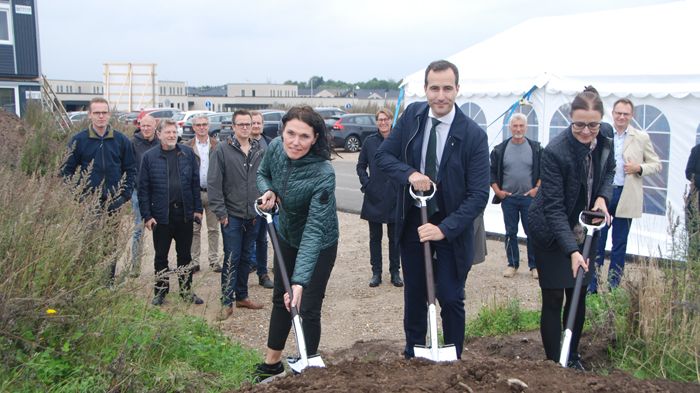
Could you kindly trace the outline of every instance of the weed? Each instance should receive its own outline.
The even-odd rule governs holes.
[[[505,303],[495,303],[481,308],[477,317],[473,320],[467,323],[465,333],[467,337],[475,337],[490,336],[507,335],[522,331],[530,331],[539,328],[540,313],[537,311],[530,311],[521,309],[518,299],[513,299]]]

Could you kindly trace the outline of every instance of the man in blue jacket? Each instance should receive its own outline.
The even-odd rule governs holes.
[[[148,150],[143,156],[139,175],[138,196],[140,211],[147,229],[153,231],[153,241],[155,253],[154,268],[156,279],[152,304],[158,306],[163,304],[165,295],[169,292],[168,255],[172,240],[174,240],[177,256],[177,270],[181,297],[188,303],[202,304],[203,300],[191,292],[192,272],[190,264],[191,260],[191,247],[193,235],[193,221],[201,222],[203,211],[200,192],[199,167],[192,148],[177,143],[177,124],[169,119],[163,121],[157,134],[160,142],[160,147]]]
[[[99,192],[100,207],[105,208],[111,214],[121,207],[125,203],[130,200],[134,186],[137,169],[131,142],[126,136],[109,125],[110,113],[109,104],[107,100],[101,97],[96,97],[91,100],[88,107],[88,117],[90,121],[88,128],[74,135],[69,142],[70,151],[61,171],[62,177],[71,178],[78,172],[81,179],[86,176],[84,193]],[[110,263],[109,269],[110,281],[114,279],[116,264],[116,260]]]
[[[401,248],[404,277],[404,327],[406,338],[405,357],[414,357],[414,345],[425,345],[427,329],[427,291],[421,242],[430,241],[434,263],[434,274],[436,285],[436,296],[440,304],[444,339],[445,344],[455,344],[458,359],[461,357],[465,326],[464,287],[473,259],[473,221],[484,210],[489,194],[489,157],[487,135],[475,122],[467,117],[454,103],[459,90],[458,71],[455,65],[440,59],[430,64],[425,71],[425,92],[428,101],[415,103],[408,106],[392,132],[379,148],[376,157],[378,167],[402,186],[398,201],[396,236]],[[433,181],[438,187],[428,206],[429,222],[421,226],[420,209],[408,193],[408,186],[417,191],[429,191]]]

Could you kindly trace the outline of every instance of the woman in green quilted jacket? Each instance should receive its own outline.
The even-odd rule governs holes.
[[[338,221],[336,211],[335,186],[335,173],[330,161],[330,150],[323,118],[309,106],[298,106],[289,110],[282,119],[283,125],[282,135],[270,143],[258,170],[258,187],[261,193],[262,209],[269,210],[278,202],[280,210],[278,232],[282,254],[290,279],[294,303],[301,314],[308,355],[317,354],[321,331],[321,310],[327,284],[336,258],[338,237]],[[265,362],[257,366],[256,374],[260,379],[285,372],[280,359],[291,327],[290,299],[284,290],[281,277],[276,273],[274,278],[273,305],[269,327]]]

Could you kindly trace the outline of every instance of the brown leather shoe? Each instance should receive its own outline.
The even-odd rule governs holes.
[[[233,313],[233,306],[222,306],[221,310],[220,310],[218,315],[217,318],[218,321],[223,321],[229,318]]]
[[[239,308],[246,308],[254,310],[262,309],[264,305],[257,303],[254,302],[248,298],[245,299],[240,301],[236,301],[236,307]]]

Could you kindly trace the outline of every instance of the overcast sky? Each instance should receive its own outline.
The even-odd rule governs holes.
[[[116,1],[38,0],[38,10],[42,71],[50,79],[92,80],[102,81],[103,63],[156,63],[157,80],[185,81],[189,85],[217,85],[236,82],[261,83],[281,83],[287,80],[307,80],[314,75],[350,82],[366,81],[373,78],[397,80],[424,67],[432,60],[447,57],[530,18],[595,11],[666,2],[662,0],[378,0],[250,0],[246,1],[202,0],[120,0]],[[576,40],[585,37],[586,29],[605,29],[591,20],[589,25],[572,26],[570,31],[557,31],[551,33],[572,35],[572,47],[564,53],[576,54]],[[537,45],[524,38],[515,45]],[[527,59],[510,59],[505,52],[502,61],[527,61]],[[603,45],[620,43],[612,38]]]

